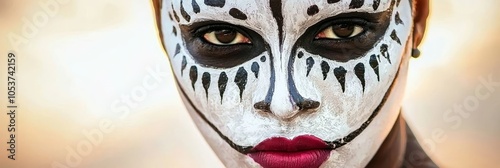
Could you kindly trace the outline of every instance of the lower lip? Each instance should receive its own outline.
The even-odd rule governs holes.
[[[294,152],[289,152],[267,151],[257,152],[248,154],[255,162],[259,163],[262,167],[267,168],[317,168],[323,163],[327,160],[330,154],[331,150],[323,149],[319,149],[317,150],[310,150]]]

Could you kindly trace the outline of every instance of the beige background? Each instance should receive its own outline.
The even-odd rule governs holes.
[[[0,168],[35,167],[54,167],[59,163],[68,167],[118,167],[122,168],[147,167],[223,167],[195,128],[178,97],[167,60],[156,36],[151,7],[148,1],[89,0],[1,0],[0,5],[0,89]],[[490,97],[478,99],[475,89],[483,86],[481,78],[500,82],[500,12],[498,8],[500,1],[492,0],[473,1],[465,0],[432,0],[433,9],[426,38],[421,49],[423,53],[421,58],[411,60],[411,68],[405,104],[405,113],[425,148],[442,167],[500,167],[500,86],[486,92]],[[16,161],[7,160],[7,141],[6,89],[6,55],[13,50],[18,58],[18,81],[17,148]],[[454,109],[454,105],[469,107],[471,100],[477,100],[477,106],[468,108],[462,115]],[[87,132],[98,132],[103,136],[86,137]],[[23,38],[19,44],[9,39],[14,36]],[[111,128],[100,128],[100,122],[108,122]],[[55,6],[44,8],[46,2],[55,2]]]

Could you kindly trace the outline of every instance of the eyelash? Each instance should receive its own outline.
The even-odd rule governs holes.
[[[243,31],[239,29],[234,26],[228,25],[209,25],[196,29],[193,34],[194,36],[194,37],[211,47],[220,47],[225,48],[223,47],[228,47],[236,45],[249,45],[247,44],[237,44],[225,46],[226,45],[216,45],[212,44],[205,39],[204,36],[207,33],[211,33],[209,32],[225,29],[231,29],[236,31],[237,32],[242,34],[246,37],[250,39],[251,42],[252,40],[252,39],[248,34]]]
[[[374,31],[378,22],[372,22],[365,19],[359,18],[335,18],[335,19],[324,21],[325,23],[315,32],[314,36],[315,36],[330,26],[338,24],[345,24],[345,23],[357,25],[363,28],[363,32],[358,35],[351,38],[341,39],[313,39],[313,41],[320,41],[338,43],[350,43],[356,40],[363,39],[369,31]],[[203,46],[210,50],[228,49],[235,46],[240,45],[252,45],[250,44],[246,44],[224,45],[216,45],[212,44],[205,39],[204,35],[209,32],[223,29],[232,29],[242,34],[248,38],[253,41],[251,37],[248,34],[234,26],[221,24],[222,25],[211,25],[203,26],[200,28],[193,30],[193,34],[196,39],[202,42]]]
[[[325,38],[319,39],[313,39],[313,41],[320,41],[325,40],[323,41],[343,42],[351,42],[358,38],[362,37],[369,31],[373,31],[373,30],[376,26],[377,22],[371,22],[364,19],[358,18],[339,18],[341,19],[336,19],[328,21],[327,21],[315,32],[315,36],[330,26],[340,24],[352,24],[357,25],[363,28],[363,32],[351,38],[341,39],[323,39]]]

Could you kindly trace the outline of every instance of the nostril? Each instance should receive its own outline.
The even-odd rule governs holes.
[[[254,107],[255,109],[260,110],[264,112],[268,112],[272,111],[270,109],[270,104],[269,102],[261,101],[256,103],[255,102]]]
[[[307,110],[316,109],[320,106],[320,102],[308,99],[305,99],[305,100],[298,102],[297,103],[298,108],[299,106],[299,110]]]

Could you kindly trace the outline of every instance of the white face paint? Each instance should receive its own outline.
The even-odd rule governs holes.
[[[392,127],[398,115],[404,84],[409,47],[407,43],[411,30],[411,8],[408,0],[343,0],[301,1],[255,0],[242,1],[228,0],[163,0],[161,11],[161,26],[164,46],[168,53],[184,102],[198,127],[217,154],[227,167],[286,167],[288,163],[296,165],[308,163],[313,167],[363,167],[369,162]],[[288,143],[292,149],[275,145]],[[321,143],[325,145],[299,145]],[[275,163],[267,160],[280,160]]]

